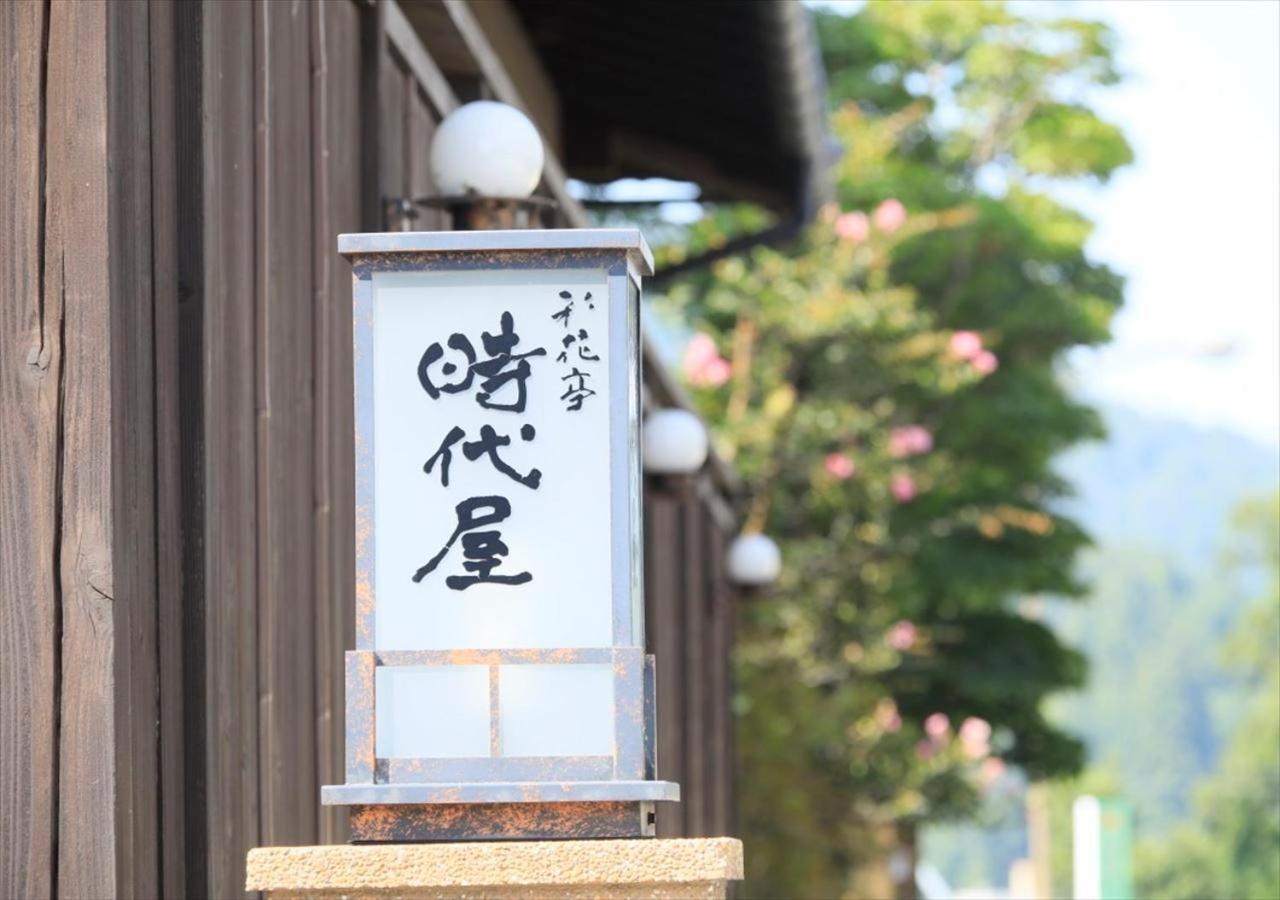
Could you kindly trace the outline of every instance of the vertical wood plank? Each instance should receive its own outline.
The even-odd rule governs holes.
[[[261,840],[267,845],[315,842],[318,819],[318,785],[315,750],[315,639],[313,533],[313,347],[311,115],[311,4],[300,0],[255,4],[255,105],[257,405],[259,653]]]
[[[361,231],[379,231],[385,227],[382,200],[382,80],[388,54],[388,41],[386,30],[388,6],[380,0],[374,0],[359,5],[360,49],[359,87],[360,91],[361,127],[359,134],[361,215]]]
[[[710,520],[706,531],[709,588],[708,653],[710,668],[708,692],[709,704],[709,733],[707,748],[710,763],[708,804],[710,809],[708,824],[712,836],[731,836],[735,831],[732,802],[736,767],[734,754],[732,702],[733,698],[732,659],[734,610],[732,606],[732,592],[726,577],[726,537]]]
[[[360,160],[357,136],[360,130],[360,24],[356,6],[348,0],[327,0],[314,8],[312,25],[314,226],[315,364],[316,614],[317,775],[322,784],[342,783],[344,772],[344,651],[354,647],[354,486],[353,481],[350,284],[349,267],[336,251],[336,234],[360,230]],[[347,809],[339,806],[319,807],[319,841],[338,844],[348,839]]]
[[[202,57],[202,252],[204,380],[204,523],[205,541],[203,611],[205,728],[200,745],[206,750],[204,804],[207,881],[194,892],[220,898],[243,895],[245,849],[260,844],[258,782],[259,774],[257,580],[257,493],[255,380],[254,233],[254,71],[253,6],[246,0],[199,5]]]
[[[680,605],[679,506],[668,493],[651,489],[644,518],[646,533],[646,590],[651,608],[648,623],[648,651],[655,655],[657,698],[657,772],[659,778],[680,783],[683,797],[685,776],[683,735],[684,711],[684,658],[682,640],[683,625]],[[661,804],[657,810],[656,828],[658,837],[679,837],[685,834],[685,802],[675,804]]]
[[[0,519],[22,526],[0,528],[0,823],[0,896],[41,898],[52,896],[55,875],[54,840],[57,751],[58,592],[55,578],[62,324],[60,296],[43,299],[41,266],[44,223],[43,182],[47,30],[45,3],[0,4],[0,150],[6,157],[0,171],[0,309],[0,400],[7,424],[0,431]]]
[[[412,75],[408,75],[407,143],[408,193],[415,198],[436,194],[436,189],[430,174],[429,159],[430,144],[438,123],[430,103]],[[413,224],[413,229],[427,231],[448,230],[450,226],[448,210],[418,208],[418,217]]]
[[[60,518],[55,564],[61,585],[62,648],[57,807],[58,837],[57,892],[64,896],[110,896],[116,892],[115,762],[115,723],[113,715],[115,622],[112,608],[115,592],[112,577],[110,336],[107,219],[107,14],[103,3],[54,2],[50,8],[46,167],[45,311],[62,316],[63,367],[60,374],[62,432],[55,500]]]
[[[388,50],[379,69],[378,125],[379,131],[379,178],[378,183],[380,220],[386,223],[385,199],[405,197],[408,187],[408,170],[405,159],[407,143],[406,94],[409,83],[402,63],[394,53]],[[382,224],[379,229],[388,228],[390,224]]]
[[[204,345],[207,287],[204,274],[205,234],[205,95],[202,85],[207,58],[202,4],[168,4],[174,15],[174,124],[172,149],[175,173],[181,173],[183,189],[175,192],[176,352],[179,362],[174,377],[178,398],[178,477],[181,593],[166,603],[171,589],[162,563],[160,593],[162,614],[179,618],[181,677],[169,682],[174,660],[164,644],[166,620],[161,625],[161,708],[174,696],[180,707],[182,785],[179,797],[162,796],[165,859],[170,857],[176,841],[170,835],[181,835],[182,868],[162,862],[166,896],[207,896],[209,889],[210,756],[205,738],[212,715],[208,646],[205,628],[207,539],[216,532],[206,529],[205,416],[205,374],[209,367]],[[162,750],[168,747],[171,725],[161,716]],[[162,344],[158,343],[157,377],[164,377]],[[181,830],[171,828],[173,815],[181,816]]]
[[[685,768],[682,804],[685,808],[685,837],[701,837],[707,835],[706,724],[706,672],[708,656],[704,624],[706,577],[704,554],[705,529],[705,512],[692,484],[686,479],[679,492],[681,549],[680,576],[682,634],[680,644],[684,659],[684,696],[683,737]]]
[[[152,222],[150,4],[109,5],[106,11],[107,149],[104,170],[108,202],[107,245],[110,378],[106,390],[109,396],[111,490],[106,499],[111,525],[111,583],[113,627],[112,655],[114,688],[109,714],[115,719],[115,759],[116,893],[145,897],[159,895],[159,778],[156,586],[156,510]],[[104,390],[96,381],[91,396],[96,400]]]
[[[149,6],[152,190],[152,273],[154,340],[156,523],[157,544],[156,577],[159,726],[160,882],[162,896],[177,897],[186,894],[186,760],[183,712],[183,600],[182,457],[179,335],[177,153],[177,29],[175,5],[161,0],[151,0]]]
[[[313,381],[315,397],[312,441],[314,456],[313,485],[314,505],[313,530],[314,563],[315,645],[314,677],[315,711],[314,736],[316,776],[321,784],[332,783],[336,748],[332,740],[333,697],[336,692],[331,677],[330,658],[339,612],[335,607],[332,573],[327,562],[334,550],[335,538],[331,516],[330,479],[333,439],[330,428],[331,412],[329,402],[332,378],[329,369],[333,362],[328,351],[333,320],[325,304],[331,292],[330,273],[323,244],[331,229],[329,111],[331,102],[327,31],[332,26],[333,4],[325,0],[314,5],[309,24],[309,52],[311,60],[311,96],[312,254]],[[331,843],[335,824],[329,808],[317,807],[317,832],[321,843]]]

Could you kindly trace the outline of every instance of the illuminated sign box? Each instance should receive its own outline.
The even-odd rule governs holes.
[[[322,788],[323,803],[351,805],[355,840],[652,835],[652,802],[678,799],[678,786],[655,780],[652,660],[644,657],[640,459],[639,301],[641,278],[651,272],[652,257],[638,230],[607,230],[342,234],[338,248],[353,266],[356,440],[357,649],[347,655],[347,783]]]

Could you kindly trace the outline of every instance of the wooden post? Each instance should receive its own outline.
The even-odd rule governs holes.
[[[0,752],[0,893],[12,896],[156,896],[159,892],[159,807],[155,782],[158,765],[155,448],[150,57],[149,5],[55,2],[5,5],[0,14],[5,74],[0,79],[0,130],[20,154],[4,176],[0,320],[5,347],[0,388],[12,426],[2,430],[4,539],[0,543],[0,733],[6,737]]]

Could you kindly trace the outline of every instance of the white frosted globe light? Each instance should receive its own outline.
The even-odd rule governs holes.
[[[430,169],[437,190],[445,196],[475,194],[489,197],[524,198],[532,194],[540,181],[544,159],[543,143],[536,127],[524,113],[512,106],[492,101],[475,101],[459,107],[444,118],[433,137],[430,152]]]
[[[682,409],[661,409],[653,412],[644,420],[642,454],[644,468],[649,472],[663,474],[689,474],[698,470],[706,460],[708,452],[708,439],[705,427],[693,413]]]
[[[750,586],[757,586],[771,583],[776,580],[781,570],[781,555],[777,544],[767,536],[762,534],[744,534],[737,537],[730,546],[727,561],[728,571],[731,579],[737,583]]]

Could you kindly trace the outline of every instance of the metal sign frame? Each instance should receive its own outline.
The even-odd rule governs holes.
[[[656,780],[653,659],[644,655],[640,438],[640,288],[642,276],[652,274],[652,256],[640,232],[634,229],[542,230],[349,234],[339,236],[338,251],[352,262],[356,478],[356,650],[348,652],[346,662],[346,784],[322,787],[323,804],[386,805],[557,803],[579,805],[604,804],[615,821],[617,806],[678,799],[678,785]],[[609,438],[612,643],[609,647],[523,649],[377,650],[375,642],[377,536],[375,532],[374,377],[374,273],[379,272],[441,272],[497,270],[589,269],[606,273],[608,288],[610,372],[608,403]],[[488,666],[490,757],[458,759],[379,759],[375,754],[376,668],[406,666]],[[606,756],[550,757],[500,757],[500,666],[603,664],[613,666],[613,755]],[[652,833],[651,815],[636,818],[649,826],[634,834]],[[427,838],[456,836],[428,829]],[[472,827],[459,836],[479,836]],[[405,829],[392,829],[402,839]]]

